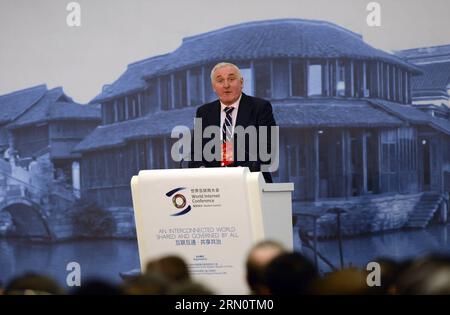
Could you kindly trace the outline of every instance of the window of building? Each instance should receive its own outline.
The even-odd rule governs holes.
[[[140,141],[138,142],[137,143],[137,149],[138,153],[137,160],[137,164],[138,170],[143,170],[148,169],[148,154],[147,156],[148,151],[147,146],[147,142],[145,141]]]
[[[125,120],[125,102],[124,98],[119,98],[115,104],[116,112],[116,117],[115,121],[121,121]]]
[[[308,85],[307,83],[308,91],[308,96],[318,96],[322,95],[323,89],[322,74],[323,68],[322,64],[316,63],[312,63],[308,65]]]
[[[174,76],[174,94],[175,98],[174,102],[175,108],[181,108],[185,106],[187,106],[187,89],[186,72],[182,71],[177,73]]]
[[[288,97],[289,93],[289,64],[287,59],[276,59],[272,61],[273,76],[272,83],[273,87],[272,98],[281,99]]]
[[[244,80],[243,93],[247,94],[248,95],[254,95],[254,88],[253,90],[254,82],[251,68],[240,68],[241,73]]]
[[[397,172],[397,132],[396,128],[391,130],[386,130],[381,132],[381,138],[380,136],[381,146],[381,187],[380,187],[383,192],[393,192],[398,190]]]
[[[363,88],[364,90],[364,75],[363,70],[364,72],[363,66],[363,62],[361,61],[357,60],[353,61],[353,87],[354,95],[352,96],[359,97],[363,97],[364,93]]]
[[[390,70],[390,66],[387,64],[383,64],[383,98],[388,100],[389,98],[390,100],[390,83],[391,79]]]
[[[397,100],[396,99],[396,91],[397,93],[396,83],[397,77],[396,73],[396,69],[394,66],[390,66],[389,76],[390,80],[389,84],[391,85],[389,87],[390,95],[389,99],[393,101]]]
[[[385,85],[384,87],[385,81],[385,76],[384,65],[381,61],[378,65],[379,77],[379,86],[378,84],[379,92],[379,97],[381,98],[385,98]]]
[[[319,151],[319,197],[327,198],[330,197],[342,197],[345,193],[345,188],[343,170],[343,161],[342,157],[343,153],[342,130],[321,130],[317,133],[318,137]]]
[[[138,101],[138,97],[137,94],[135,94],[128,97],[128,119],[132,119],[138,117],[139,115]]]
[[[149,84],[148,87],[142,95],[141,108],[141,116],[144,116],[151,112],[156,110],[158,107],[158,83],[156,78],[149,80]]]
[[[363,190],[364,184],[364,168],[365,166],[363,162],[363,130],[350,130],[349,134],[350,138],[350,153],[351,157],[350,161],[352,178],[351,193],[352,196],[356,196],[360,195],[365,191]]]
[[[167,110],[171,108],[172,104],[171,80],[170,76],[162,76],[160,80],[161,103],[161,109],[163,110]]]
[[[110,101],[102,104],[103,122],[105,124],[109,124],[114,122],[114,101]]]
[[[416,138],[415,133],[413,128],[400,128],[398,132],[398,139],[399,137],[398,146],[399,160],[402,162],[399,165],[399,171],[413,171],[417,170],[416,147]]]
[[[233,63],[240,69],[241,73],[242,76],[244,80],[243,93],[247,94],[248,95],[255,95],[255,84],[253,67],[251,62],[249,61],[230,61]]]
[[[298,169],[299,158],[298,153],[298,147],[296,146],[287,145],[286,147],[287,157],[287,168],[288,174],[290,174],[297,175]]]
[[[345,78],[346,74],[346,66],[344,61],[342,60],[338,60],[336,64],[336,95],[339,96],[345,96],[346,92],[346,82]]]
[[[328,73],[329,95],[331,96],[335,96],[337,95],[337,91],[336,86],[337,86],[336,81],[337,76],[336,73],[336,61],[334,60],[329,60],[328,63]]]
[[[378,157],[379,148],[378,133],[374,130],[368,130],[365,132],[366,150],[365,154],[366,156],[367,165],[366,186],[367,192],[375,193],[379,193],[379,185],[378,178],[379,180]]]
[[[114,159],[111,161],[116,163],[112,164],[112,168],[116,168],[116,175],[114,180],[118,183],[119,183],[123,182],[125,178],[130,178],[128,172],[128,170],[132,167],[130,161],[131,163],[130,154],[130,144],[128,143],[125,147],[118,149],[113,150],[114,155]]]
[[[163,138],[152,138],[151,143],[152,147],[151,152],[152,150],[152,169],[164,169],[165,167],[164,154],[164,142]]]
[[[370,97],[369,88],[371,85],[371,73],[370,75],[371,67],[364,61],[353,61],[353,71],[354,93],[354,97]]]
[[[189,71],[189,94],[190,102],[191,106],[195,106],[201,104],[202,104],[203,100],[202,99],[202,86],[203,82],[202,77],[202,73],[201,68],[196,68]]]
[[[204,80],[205,98],[205,102],[210,102],[216,99],[217,98],[212,88],[211,77],[211,73],[213,66],[214,65],[204,66],[205,71],[204,72]],[[244,79],[244,89],[246,85],[246,82]]]
[[[399,163],[398,164],[399,188],[400,192],[414,192],[418,191],[418,167],[417,156],[418,152],[417,147],[417,139],[416,132],[415,128],[398,128],[398,142],[397,146],[398,158]]]
[[[405,71],[403,73],[403,84],[402,93],[403,103],[407,103],[409,102],[408,97],[408,73],[409,72]]]
[[[297,129],[288,129],[283,133],[284,137],[284,154],[280,155],[284,157],[284,164],[283,161],[280,170],[280,173],[283,177],[279,181],[284,181],[293,182],[296,187],[303,187],[300,189],[296,189],[293,193],[293,198],[299,200],[310,200],[314,199],[314,185],[311,183],[315,180],[311,177],[315,176],[314,168],[311,163],[314,159],[314,154],[313,145],[311,139],[311,132]]]
[[[367,79],[367,83],[366,85],[368,89],[367,93],[365,97],[380,97],[379,74],[379,69],[378,62],[366,62],[367,76],[366,74]]]
[[[255,96],[266,98],[272,98],[271,81],[271,65],[270,61],[259,61],[254,63],[255,85]]]
[[[171,150],[174,145],[178,140],[179,139],[171,138],[167,138],[167,137],[163,139],[165,146],[165,151],[164,151],[166,167],[172,169],[181,167],[180,162],[176,161],[172,158],[172,154]],[[181,158],[181,155],[179,151],[178,154],[178,158]]]
[[[398,80],[397,89],[396,94],[397,92],[397,100],[402,103],[404,102],[403,89],[403,70],[399,68],[397,70],[397,76]]]
[[[304,97],[305,95],[306,87],[305,89],[306,80],[305,61],[300,59],[295,59],[291,61],[291,72],[292,96],[299,96]]]

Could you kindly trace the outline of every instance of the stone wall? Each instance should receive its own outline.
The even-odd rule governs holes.
[[[116,223],[116,230],[113,237],[122,238],[136,238],[136,232],[135,225],[134,212],[133,208],[129,207],[112,207],[107,209],[112,213]]]
[[[3,236],[5,236],[12,231],[13,227],[13,223],[11,215],[6,211],[0,211],[0,237]]]
[[[346,200],[319,202],[321,203],[308,203],[299,204],[294,207],[294,213],[297,218],[297,224],[301,230],[306,232],[311,236],[313,229],[313,216],[317,217],[317,235],[322,238],[327,237],[335,237],[337,233],[336,215],[331,213],[327,213],[327,209],[337,207],[345,209],[346,213],[341,214],[341,232],[343,236],[349,236],[367,233],[371,233],[402,228],[406,223],[410,214],[419,201],[422,193],[411,195],[367,196]]]
[[[53,241],[59,241],[68,240],[72,239],[76,237],[76,232],[72,223],[72,218],[65,213],[57,213],[53,215],[48,219],[48,225],[51,231],[52,235]]]
[[[115,229],[111,233],[100,235],[88,234],[90,235],[83,235],[74,225],[72,220],[73,212],[69,211],[56,213],[50,216],[49,221],[49,226],[52,232],[53,241],[60,241],[81,238],[79,237],[98,238],[131,239],[136,238],[135,224],[134,219],[134,213],[132,208],[124,207],[113,207],[105,209],[111,214],[115,224]]]

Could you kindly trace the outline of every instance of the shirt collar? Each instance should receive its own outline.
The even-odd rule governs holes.
[[[221,110],[222,112],[225,108],[229,107],[233,107],[236,111],[238,107],[242,96],[242,92],[240,96],[233,104],[232,104],[228,106],[225,105],[221,102],[220,101],[221,106]]]

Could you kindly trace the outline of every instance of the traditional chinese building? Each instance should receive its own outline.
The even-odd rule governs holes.
[[[370,46],[358,34],[329,22],[295,19],[283,19],[240,24],[183,39],[181,46],[173,52],[130,64],[121,76],[92,101],[102,105],[102,123],[76,147],[82,154],[82,187],[85,194],[93,196],[104,206],[131,207],[130,178],[141,169],[175,168],[179,165],[172,160],[170,154],[172,128],[178,125],[192,126],[196,107],[215,98],[210,81],[210,71],[216,62],[229,61],[238,65],[244,77],[244,93],[271,100],[280,130],[280,166],[273,179],[279,182],[295,182],[294,212],[321,215],[330,207],[340,206],[347,209],[343,231],[349,234],[403,227],[408,224],[420,226],[428,224],[442,203],[444,191],[444,174],[450,162],[449,138],[450,124],[447,119],[433,116],[412,106],[412,79],[424,72],[421,68],[398,57]],[[433,208],[422,210],[425,196],[431,195]],[[414,216],[424,211],[430,216],[417,223]],[[327,215],[322,219],[326,231]]]
[[[26,111],[30,107],[34,104],[44,95],[46,91],[46,87],[43,85],[38,86],[22,90],[0,96],[0,104],[1,108],[0,113],[0,149],[2,153],[10,146],[10,141],[11,139],[8,135],[7,125],[13,121]]]
[[[33,157],[37,158],[45,156],[49,159],[55,171],[54,176],[64,175],[69,185],[79,183],[79,178],[72,178],[74,174],[79,177],[79,164],[80,154],[72,152],[72,149],[100,123],[100,110],[93,105],[83,106],[74,102],[63,92],[62,88],[47,89],[45,84],[27,89],[0,96],[0,107],[1,111],[0,126],[0,145],[3,152],[10,148],[14,153],[16,166],[26,169]]]
[[[422,75],[416,76],[412,79],[412,103],[422,110],[436,117],[448,119],[450,116],[450,45],[445,45],[441,46],[424,47],[399,51],[395,53],[400,57],[418,66],[422,71]]]
[[[80,154],[71,151],[76,145],[100,123],[100,110],[94,105],[81,105],[74,102],[63,92],[62,88],[47,89],[45,84],[0,96],[0,149],[2,153],[0,160],[0,235],[11,235],[42,240],[65,239],[75,235],[71,217],[66,211],[73,208],[75,200],[79,196],[80,182],[79,166]]]

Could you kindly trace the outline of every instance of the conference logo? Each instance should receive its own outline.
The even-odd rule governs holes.
[[[167,197],[171,198],[172,204],[175,209],[176,210],[180,212],[178,212],[170,215],[173,216],[179,216],[187,214],[191,209],[192,209],[190,205],[187,204],[187,200],[186,198],[181,191],[187,189],[184,187],[178,187],[166,193]]]

